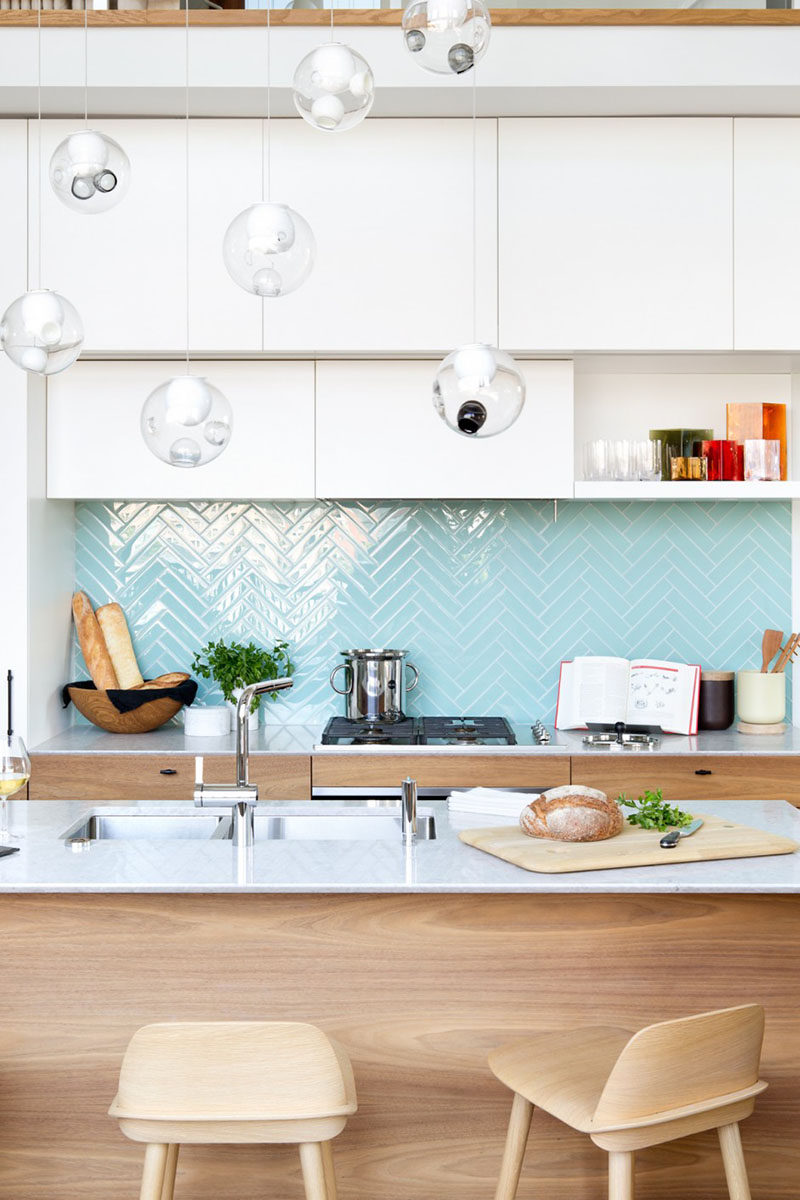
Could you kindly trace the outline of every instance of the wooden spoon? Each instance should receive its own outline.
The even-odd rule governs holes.
[[[766,673],[771,662],[780,649],[783,637],[783,631],[768,629],[764,633],[762,640],[762,661],[761,672]]]

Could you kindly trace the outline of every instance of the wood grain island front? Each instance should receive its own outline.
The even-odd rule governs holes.
[[[139,1186],[141,1149],[125,1140],[107,1114],[123,1051],[134,1029],[153,1021],[288,1019],[314,1022],[341,1041],[353,1061],[360,1107],[334,1146],[340,1200],[485,1200],[494,1193],[509,1108],[509,1094],[486,1067],[490,1049],[519,1035],[605,1023],[633,1029],[661,1019],[755,1000],[765,1006],[767,1025],[762,1074],[771,1084],[742,1130],[754,1198],[796,1200],[800,1165],[800,1023],[797,1018],[797,964],[800,960],[799,895],[619,894],[2,894],[0,904],[4,943],[0,1198],[12,1200],[134,1200]],[[181,1154],[176,1194],[199,1200],[259,1200],[266,1195],[302,1200],[302,1184],[293,1148],[188,1146]],[[605,1193],[605,1157],[589,1140],[536,1112],[519,1193],[520,1200],[594,1200]],[[638,1165],[641,1196],[651,1200],[722,1200],[726,1193],[716,1141],[706,1134],[640,1153]]]

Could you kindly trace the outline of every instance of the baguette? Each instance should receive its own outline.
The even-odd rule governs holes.
[[[96,616],[101,630],[121,689],[130,689],[138,687],[144,682],[137,663],[126,620],[122,609],[118,603],[109,603],[96,609]]]
[[[187,673],[175,672],[160,675],[154,679],[144,682],[138,686],[137,690],[148,690],[170,688],[175,687],[188,680],[190,677]]]
[[[78,592],[73,595],[72,610],[79,643],[91,678],[98,690],[117,689],[119,684],[101,629],[88,596],[82,592]]]
[[[579,785],[565,785],[544,792],[524,809],[520,817],[520,825],[523,831],[530,836],[573,842],[605,840],[620,833],[623,827],[622,811],[618,803],[599,790]]]

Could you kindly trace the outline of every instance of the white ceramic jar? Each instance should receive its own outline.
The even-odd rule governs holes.
[[[742,670],[737,673],[737,710],[740,721],[752,724],[776,724],[785,720],[786,706],[786,677],[784,672],[763,672],[756,670]]]

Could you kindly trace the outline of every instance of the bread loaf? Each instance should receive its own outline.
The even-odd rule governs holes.
[[[544,792],[524,809],[520,817],[520,825],[523,831],[530,836],[573,842],[579,842],[603,840],[619,834],[623,827],[623,815],[618,803],[599,790],[579,785],[565,785]]]
[[[118,680],[99,624],[88,596],[82,592],[77,592],[73,597],[72,606],[73,616],[80,645],[91,679],[99,690],[119,688]]]
[[[138,666],[124,613],[119,604],[110,603],[97,608],[96,616],[101,630],[121,689],[129,689],[139,687],[144,681]]]

